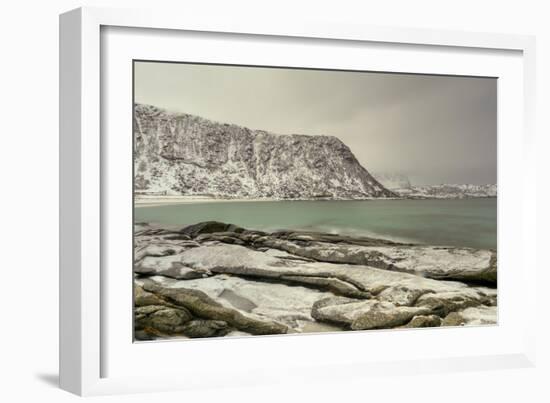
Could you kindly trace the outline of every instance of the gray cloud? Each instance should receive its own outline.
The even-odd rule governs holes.
[[[389,171],[407,173],[415,184],[450,183],[496,183],[497,155],[497,79],[484,78],[288,69],[200,65],[169,63],[135,62],[135,102],[155,105],[171,110],[199,115],[216,121],[232,123],[282,134],[298,133],[315,135],[326,134],[335,135],[348,145],[362,164],[370,171]]]

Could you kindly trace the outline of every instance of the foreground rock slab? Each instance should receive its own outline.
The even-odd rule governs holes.
[[[228,308],[211,298],[203,292],[195,289],[181,287],[177,288],[166,287],[154,281],[149,280],[145,280],[139,285],[146,291],[154,294],[163,299],[169,304],[173,306],[177,306],[179,309],[183,308],[190,313],[192,317],[200,318],[218,321],[223,321],[235,329],[256,335],[269,334],[278,334],[287,333],[288,327],[280,323],[267,320],[261,320],[252,316],[244,314],[238,310]]]
[[[324,262],[363,265],[389,270],[406,272],[436,279],[444,279],[494,284],[497,282],[496,253],[489,250],[478,250],[467,248],[403,245],[396,244],[388,245],[374,245],[338,243],[318,242],[315,236],[309,235],[309,241],[303,242],[304,237],[300,238],[301,242],[297,242],[296,237],[287,240],[265,236],[256,241],[271,248],[282,250],[294,255]]]
[[[474,325],[496,324],[496,255],[494,251],[405,244],[363,237],[354,237],[309,232],[281,231],[269,234],[264,232],[248,230],[231,224],[206,222],[179,229],[153,228],[143,224],[136,230],[135,271],[136,339],[175,337],[213,337],[330,331]]]

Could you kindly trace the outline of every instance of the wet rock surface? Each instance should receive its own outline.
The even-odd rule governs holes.
[[[178,229],[153,228],[143,224],[136,226],[134,271],[135,339],[142,340],[176,337],[186,338],[259,335],[349,330],[360,330],[496,324],[497,280],[496,255],[494,251],[406,244],[371,238],[309,232],[281,231],[270,233],[249,230],[227,223],[205,222]]]

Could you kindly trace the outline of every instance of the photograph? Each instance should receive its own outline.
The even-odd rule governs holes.
[[[384,330],[399,331],[418,328],[438,328],[497,325],[497,78],[289,67],[211,64],[152,60],[133,60],[133,102],[131,106],[133,121],[133,336],[135,342],[163,340]]]

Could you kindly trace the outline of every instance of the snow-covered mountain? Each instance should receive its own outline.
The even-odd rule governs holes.
[[[411,187],[411,184],[408,177],[404,174],[396,172],[374,172],[373,175],[383,186],[390,190],[395,189],[407,189]]]
[[[415,198],[428,198],[451,199],[497,197],[497,184],[491,184],[478,185],[468,184],[441,184],[438,185],[412,186],[405,189],[391,189],[395,192],[404,197]]]
[[[411,198],[429,198],[452,199],[472,198],[497,197],[497,184],[492,184],[475,185],[471,184],[449,184],[427,185],[412,185],[409,179],[405,174],[392,172],[376,172],[373,175],[383,186],[402,197]]]
[[[136,192],[140,194],[185,195],[199,195],[223,198],[254,198],[299,199],[325,198],[334,199],[358,199],[396,196],[380,184],[357,160],[349,148],[334,136],[278,135],[260,130],[253,130],[240,126],[215,122],[193,115],[169,112],[153,106],[136,104],[134,118],[134,167]]]

